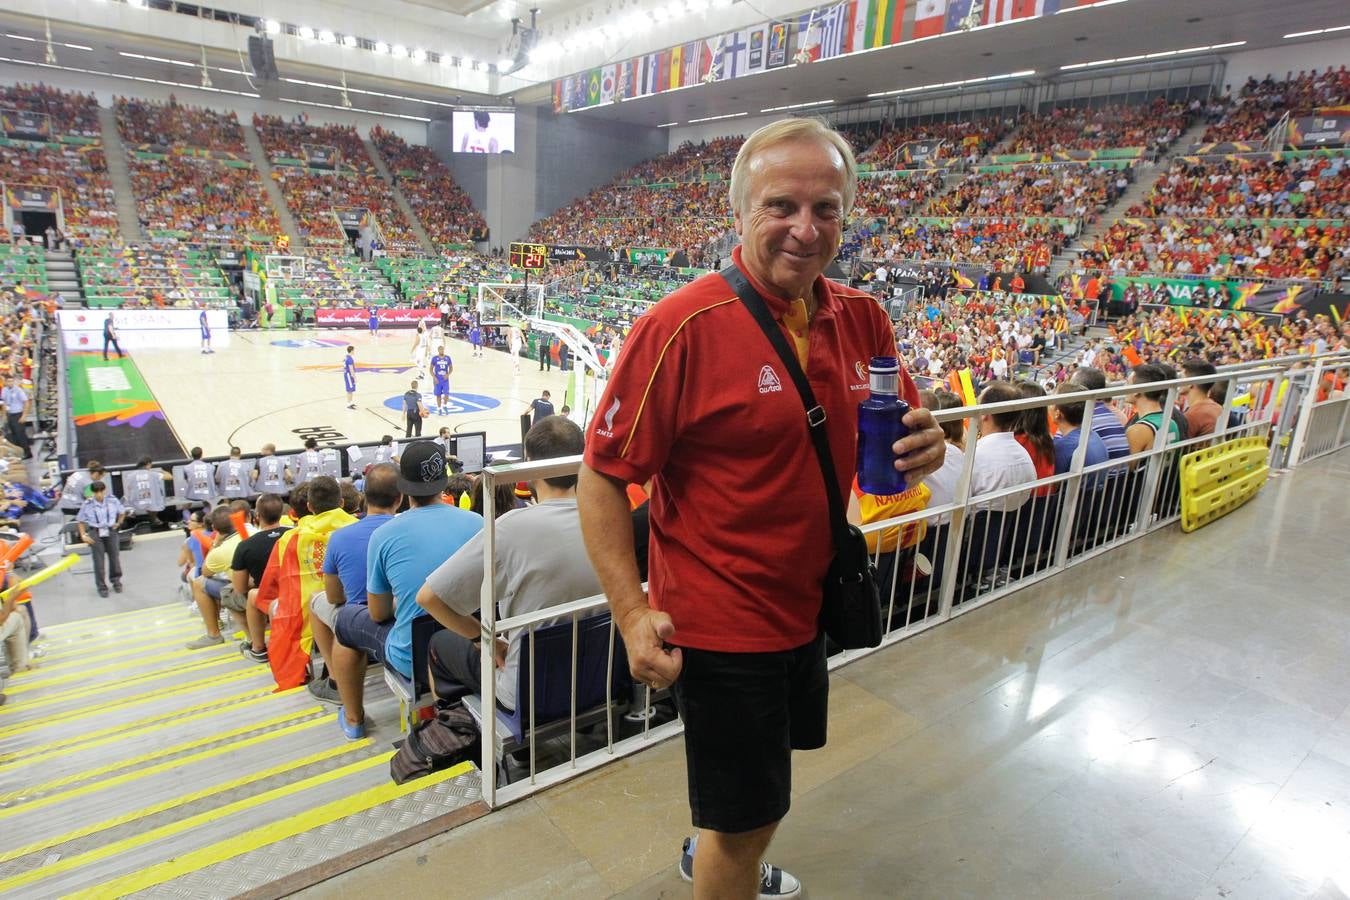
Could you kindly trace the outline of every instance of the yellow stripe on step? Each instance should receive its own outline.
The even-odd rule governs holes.
[[[18,723],[0,729],[0,737],[8,737],[15,734],[20,734],[72,719],[80,719],[144,703],[159,701],[210,686],[223,686],[227,683],[218,673],[190,682],[172,689],[136,695],[96,707],[82,707]],[[32,709],[34,705],[29,705],[24,709]],[[0,707],[0,712],[9,707]],[[185,674],[181,669],[177,674]]]
[[[142,685],[157,680],[187,675],[228,664],[232,665],[238,663],[246,665],[241,657],[225,656],[215,659],[132,677],[106,686],[110,689],[120,689],[134,685]],[[0,718],[9,713],[31,712],[74,699],[86,698],[90,692],[81,686],[36,699],[28,703],[16,702],[0,706]],[[106,707],[92,705],[82,710],[85,715],[96,714]],[[155,691],[141,697],[148,699],[155,696]],[[215,680],[220,680],[223,676],[215,676]]]
[[[258,736],[146,767],[99,781],[0,809],[0,821],[83,796],[144,779],[152,775],[222,756],[227,756],[248,748],[303,731],[331,724],[330,718],[324,717],[310,720]]]
[[[154,715],[130,722],[113,725],[92,732],[46,742],[31,747],[0,754],[0,774],[10,764],[16,761],[25,766],[48,758],[115,741],[147,731],[184,724],[224,711],[286,695],[297,689],[275,694],[268,687],[258,687],[236,694],[211,700],[182,709]],[[22,734],[49,726],[56,719],[43,719],[17,730],[11,729],[12,734]]]
[[[218,794],[222,794],[297,769],[340,756],[369,745],[368,741],[346,743],[218,785],[197,791],[107,820],[82,827],[74,831],[11,850],[0,854],[0,864],[107,830]]]
[[[239,653],[235,645],[226,643],[202,650],[179,649],[149,656],[144,656],[124,650],[119,661],[90,669],[68,672],[56,672],[49,677],[43,677],[47,673],[41,670],[27,673],[30,677],[23,680],[16,680],[7,690],[7,694],[18,695],[41,688],[83,680],[121,670],[138,668],[156,663],[182,659],[188,661],[225,658]],[[104,684],[84,685],[89,689],[96,689]],[[110,684],[120,684],[126,682],[113,682]]]
[[[391,782],[255,829],[210,846],[184,854],[71,896],[94,898],[118,898],[155,887],[182,876],[364,811],[472,771],[473,764],[465,762],[429,776],[398,785]],[[386,762],[393,753],[374,758],[378,762]],[[8,885],[0,882],[0,891]]]
[[[202,621],[198,618],[194,621],[185,619],[180,625],[162,627],[150,632],[138,630],[133,639],[124,633],[100,640],[85,642],[40,642],[45,652],[34,660],[40,667],[17,675],[44,672],[58,664],[64,665],[73,662],[90,662],[124,655],[128,653],[161,648],[178,644],[202,632]]]
[[[40,795],[71,784],[75,784],[122,769],[141,765],[160,759],[259,730],[313,715],[323,710],[318,705],[295,711],[290,711],[266,720],[252,722],[233,729],[124,759],[49,781],[28,786],[22,789],[0,794],[0,804],[24,797]],[[182,723],[178,719],[175,724]]]
[[[390,751],[244,799],[104,845],[88,852],[63,858],[50,864],[0,881],[0,893],[5,892],[107,859],[148,844],[183,833],[240,812],[256,813],[262,804],[303,792],[386,763],[394,754]],[[215,851],[222,860],[237,855],[250,848],[241,842],[250,832],[242,836],[232,837],[207,849]],[[152,866],[130,876],[111,881],[94,890],[112,889],[121,882],[148,876],[160,866]],[[285,818],[284,823],[306,820],[314,811]],[[129,892],[158,884],[166,877],[123,891]],[[194,854],[184,854],[171,861],[183,861]],[[355,744],[368,745],[372,739],[367,738]],[[415,789],[421,782],[410,782]],[[172,853],[172,848],[165,848],[166,853]],[[197,866],[185,870],[193,871]]]
[[[87,627],[95,623],[103,623],[123,620],[127,618],[148,616],[175,608],[182,609],[186,607],[182,601],[140,609],[108,614],[70,622],[60,623],[45,627],[43,631],[54,636],[61,635]]]

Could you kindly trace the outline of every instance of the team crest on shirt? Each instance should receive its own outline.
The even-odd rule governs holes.
[[[772,367],[766,364],[762,368],[759,374],[758,381],[758,387],[759,393],[764,394],[772,392],[782,392],[782,387],[781,382],[778,376]]]
[[[865,381],[870,377],[866,366],[862,360],[859,360],[855,362],[855,372],[858,378]]]

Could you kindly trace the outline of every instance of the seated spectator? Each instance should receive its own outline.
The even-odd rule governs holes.
[[[257,530],[239,543],[234,550],[231,563],[231,585],[221,591],[221,603],[245,632],[246,637],[240,646],[241,653],[253,662],[268,662],[265,633],[266,617],[250,600],[263,578],[273,547],[288,527],[280,524],[285,510],[284,500],[273,494],[262,494],[256,501],[254,511]]]
[[[0,645],[4,654],[4,666],[10,674],[30,669],[30,632],[31,624],[26,604],[18,604],[18,596],[10,596],[0,607]],[[6,696],[0,692],[0,705],[4,704]],[[0,676],[1,684],[4,676]]]
[[[1215,381],[1190,385],[1185,391],[1185,415],[1188,426],[1188,432],[1191,437],[1197,437],[1212,434],[1222,413],[1222,405],[1209,398],[1210,391],[1217,385]],[[1187,378],[1217,376],[1217,370],[1213,364],[1198,358],[1191,358],[1183,364],[1184,374]]]
[[[318,699],[361,712],[362,704],[358,691],[343,699],[333,675],[337,670],[352,671],[360,665],[359,652],[333,643],[338,610],[367,606],[367,552],[371,537],[378,528],[393,519],[403,499],[398,489],[399,468],[391,463],[377,463],[370,466],[365,476],[364,487],[366,514],[362,519],[334,531],[329,540],[323,564],[324,590],[310,598],[311,626],[315,642],[325,663],[325,677],[311,679],[307,689]],[[335,653],[344,657],[338,664],[334,662]],[[343,681],[350,688],[350,679]]]
[[[957,484],[964,466],[965,425],[961,419],[941,423],[946,445],[946,453],[943,464],[939,470],[927,476],[924,483],[931,489],[930,508],[955,503]],[[963,404],[957,394],[944,389],[919,391],[923,408],[937,411],[960,408]],[[931,525],[949,522],[951,517],[950,512],[928,519]]]
[[[1167,428],[1166,443],[1174,443],[1181,438],[1176,422],[1162,409],[1168,395],[1166,390],[1144,390],[1147,385],[1168,380],[1167,374],[1159,364],[1144,364],[1134,368],[1130,378],[1130,384],[1141,388],[1127,397],[1134,407],[1134,414],[1126,425],[1126,435],[1132,455],[1146,452],[1153,447],[1156,436],[1166,418]]]
[[[985,414],[980,417],[980,434],[976,447],[970,487],[970,497],[974,499],[996,491],[1035,481],[1037,477],[1035,465],[1030,455],[1017,441],[1013,432],[1022,414],[1015,411],[995,414]],[[980,405],[1006,402],[1020,399],[1017,387],[1006,382],[992,382],[982,392],[978,401]],[[975,504],[973,510],[1012,512],[1021,507],[1031,496],[1030,490],[1014,493],[998,499]]]
[[[328,538],[334,531],[357,520],[341,508],[342,496],[337,480],[322,474],[296,488],[306,487],[305,500],[309,514],[300,518],[295,527],[282,534],[275,543],[253,602],[271,621],[271,635],[268,645],[268,661],[279,689],[297,687],[306,681],[313,642],[308,599],[323,587],[321,567]]]
[[[1053,439],[1054,447],[1054,474],[1063,474],[1070,471],[1073,458],[1084,433],[1082,427],[1086,406],[1085,401],[1064,400],[1051,407],[1051,417],[1056,427],[1056,433]],[[1104,443],[1096,433],[1088,429],[1084,463],[1084,468],[1109,461],[1109,456]],[[1085,387],[1071,382],[1065,382],[1055,389],[1056,396],[1087,392]],[[1088,486],[1095,487],[1099,482],[1101,477],[1099,473],[1088,482]]]
[[[186,649],[193,650],[202,649],[224,643],[224,639],[220,632],[220,612],[222,589],[230,584],[230,572],[235,551],[241,540],[230,517],[232,510],[230,506],[219,506],[210,512],[209,516],[215,539],[202,564],[201,573],[190,581],[193,596],[204,622],[205,634],[187,644]],[[238,617],[242,625],[243,617],[241,613]]]
[[[1125,433],[1124,421],[1106,402],[1099,400],[1094,403],[1090,429],[1101,441],[1110,459],[1119,459],[1130,455],[1130,446]],[[1081,366],[1070,379],[1070,383],[1081,385],[1087,391],[1104,390],[1107,385],[1104,373],[1099,369],[1089,366]]]
[[[533,612],[603,593],[583,544],[576,498],[576,474],[533,481],[536,505],[507,513],[496,525],[495,540],[498,610],[502,618]],[[484,569],[482,534],[471,538],[458,552],[428,575],[417,595],[417,603],[447,628],[432,636],[429,671],[439,701],[451,701],[481,690],[479,637],[481,627],[472,614],[479,610]],[[578,455],[585,449],[581,428],[561,416],[544,418],[527,432],[524,441],[525,458],[531,461]],[[497,677],[496,700],[504,709],[514,710],[522,639],[529,630],[522,629],[495,643]]]
[[[445,504],[441,496],[447,482],[445,454],[433,441],[413,441],[402,451],[397,489],[409,500],[410,508],[379,528],[371,537],[367,553],[367,606],[343,605],[335,619],[332,674],[342,698],[353,697],[353,708],[339,707],[337,719],[348,740],[359,740],[366,732],[362,693],[367,654],[384,662],[407,679],[412,680],[412,622],[426,612],[416,603],[417,594],[428,575],[482,529],[482,518],[475,513]]]
[[[1014,438],[1028,453],[1034,464],[1038,481],[1055,475],[1055,461],[1054,446],[1046,410],[1042,408],[1032,408],[1022,412],[1014,429]],[[1047,396],[1045,389],[1033,381],[1020,381],[1016,386],[1019,396],[1025,400]],[[1055,491],[1055,485],[1044,485],[1033,490],[1033,496],[1046,496]]]

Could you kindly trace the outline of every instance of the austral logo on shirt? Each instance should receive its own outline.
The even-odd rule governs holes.
[[[778,376],[771,366],[766,364],[761,369],[758,379],[758,387],[759,393],[764,394],[772,392],[782,392],[782,387],[781,382]]]

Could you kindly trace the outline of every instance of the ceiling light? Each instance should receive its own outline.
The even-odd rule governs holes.
[[[467,65],[472,69],[477,69],[479,62],[475,59],[470,58],[466,60]]]
[[[678,0],[673,0],[666,8],[668,16],[673,19],[681,16],[685,11],[683,3]]]
[[[1293,33],[1283,35],[1283,39],[1289,39],[1350,30],[1350,25],[1320,29]]]
[[[297,36],[306,40],[312,39],[315,37],[315,33],[314,29],[308,26],[302,26],[297,29]]]
[[[267,34],[271,35],[275,35],[280,33],[282,29],[281,23],[273,19],[267,19],[264,23],[264,28]]]
[[[686,5],[690,13],[700,13],[707,9],[709,5],[708,0],[687,0]]]
[[[416,48],[410,53],[412,60],[419,62],[425,61],[426,57],[425,51],[420,48]]]
[[[151,62],[165,63],[188,68],[197,68],[195,63],[156,56],[124,51],[118,51],[119,55],[129,58],[139,59]]]
[[[1028,77],[1035,75],[1037,70],[1022,70],[1018,71],[1002,74],[911,87],[881,92],[869,93],[867,97],[872,98],[925,91],[1008,79]]]
[[[336,37],[331,30],[324,29],[318,32],[318,38],[320,42],[330,44],[336,42]]]
[[[760,112],[766,113],[797,109],[816,106],[835,104],[835,99],[798,103],[769,108],[761,109]]]
[[[33,37],[11,33],[6,33],[6,37],[23,41],[32,42],[36,42],[39,40]]]
[[[128,5],[134,8],[144,9],[147,5],[147,0],[127,0]]]
[[[348,34],[341,37],[341,42],[345,47],[353,48],[358,45],[358,39],[353,35]]]
[[[736,113],[720,115],[693,119],[689,120],[687,124],[693,124],[712,121],[734,118],[748,115],[748,112],[740,112]]]
[[[507,57],[503,57],[497,61],[497,66],[499,71],[503,71],[510,68],[514,65],[514,59]]]
[[[665,20],[669,15],[668,10],[664,7],[658,6],[651,9],[651,14],[654,20],[659,23]]]
[[[1208,52],[1244,46],[1247,41],[1236,41],[1226,43],[1172,50],[1158,51],[1147,54],[1106,59],[1094,61],[1077,63],[1060,66],[1061,71],[1075,70],[1091,67],[1122,64],[1143,59],[1149,60],[1202,52]]]
[[[407,48],[400,44],[395,44],[390,47],[390,52],[394,57],[399,58],[405,57],[407,54]]]
[[[376,41],[374,45],[374,52],[381,54],[389,53],[389,45],[382,41]]]
[[[444,66],[450,66],[454,64],[452,55],[447,51],[442,51],[440,54],[440,63]]]
[[[676,122],[669,122],[656,125],[655,127],[662,128],[666,128],[676,126],[680,123]]]
[[[1058,10],[1056,14],[1067,13],[1083,9],[1087,9],[1111,5],[1126,2],[1126,0],[1097,0],[1097,2],[1087,6],[1069,6]]]

